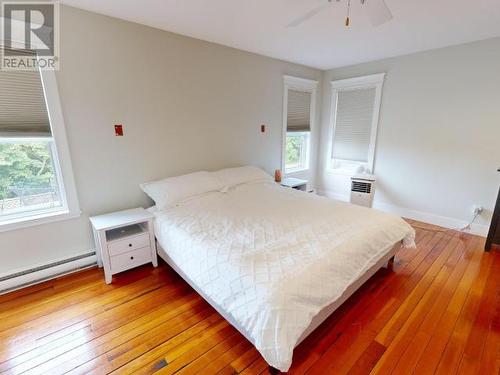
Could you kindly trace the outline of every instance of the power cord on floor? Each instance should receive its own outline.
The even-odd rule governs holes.
[[[467,225],[461,228],[462,229],[457,229],[458,231],[463,232],[466,230],[470,230],[472,225],[480,214],[481,214],[482,210],[483,209],[475,209],[474,212],[474,214],[472,218]]]
[[[425,227],[413,224],[411,225],[414,227],[425,230],[436,232],[444,233],[452,231],[457,231],[461,233],[463,233],[468,230],[470,230],[472,225],[480,214],[482,213],[483,209],[482,207],[476,207],[473,212],[473,216],[466,226],[465,226],[461,228],[439,228]]]

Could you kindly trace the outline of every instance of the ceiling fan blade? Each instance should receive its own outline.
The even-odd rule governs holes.
[[[322,11],[331,4],[330,3],[330,2],[323,4],[316,7],[306,13],[302,16],[297,18],[288,24],[287,27],[294,27],[298,26],[307,20],[311,18]]]
[[[364,8],[366,9],[369,18],[373,26],[378,26],[383,24],[391,20],[393,16],[390,10],[386,4],[384,0],[364,0]]]

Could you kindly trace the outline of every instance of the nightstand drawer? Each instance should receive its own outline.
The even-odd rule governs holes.
[[[131,237],[108,244],[108,251],[110,256],[114,256],[134,250],[142,248],[150,245],[150,240],[149,233],[144,233],[139,235]]]
[[[143,248],[125,253],[118,255],[110,257],[111,269],[113,274],[127,270],[152,261],[151,250],[149,246]]]

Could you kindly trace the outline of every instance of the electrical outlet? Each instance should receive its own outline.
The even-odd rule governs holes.
[[[473,208],[473,215],[480,215],[483,211],[483,207],[478,205],[474,205]]]

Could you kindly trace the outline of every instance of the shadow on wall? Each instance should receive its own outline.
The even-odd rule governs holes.
[[[375,194],[374,201],[378,203],[396,205],[396,206],[405,207],[404,200],[401,199],[401,195],[397,193],[397,189],[391,189],[391,185],[384,184],[384,179],[377,176],[375,187]]]

